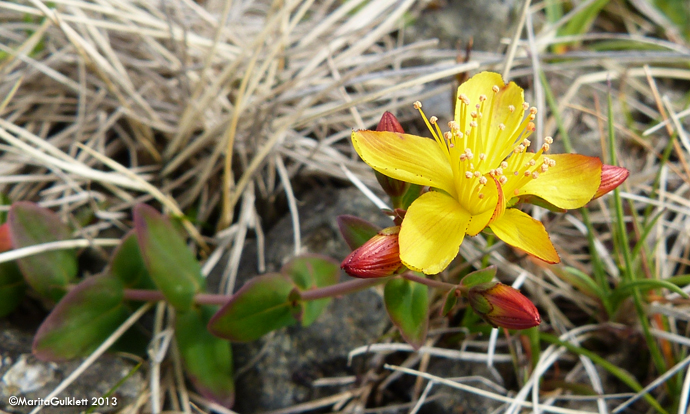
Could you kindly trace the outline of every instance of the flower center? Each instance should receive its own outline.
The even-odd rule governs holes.
[[[459,94],[457,103],[460,107],[455,120],[448,123],[449,131],[442,133],[435,116],[428,119],[424,113],[420,102],[415,102],[414,106],[419,111],[437,143],[447,158],[452,170],[459,202],[474,215],[495,207],[499,196],[499,186],[507,200],[520,194],[521,187],[545,173],[555,165],[555,161],[543,155],[554,141],[551,137],[546,137],[545,142],[536,153],[528,150],[531,145],[529,138],[535,129],[534,120],[538,109],[524,102],[519,111],[512,105],[501,107],[501,99],[495,99],[502,89],[495,85],[490,96],[480,95],[477,102],[473,103],[465,94]]]

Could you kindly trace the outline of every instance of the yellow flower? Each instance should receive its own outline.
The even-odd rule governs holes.
[[[459,86],[454,121],[449,122],[447,132],[442,132],[435,117],[427,118],[421,110],[421,103],[415,103],[435,139],[384,131],[354,131],[351,136],[354,147],[362,159],[375,170],[389,177],[432,188],[411,204],[402,223],[399,235],[400,259],[408,268],[430,274],[444,270],[456,255],[465,235],[475,236],[488,226],[504,242],[549,263],[558,263],[560,259],[542,223],[516,208],[508,208],[517,202],[516,197],[536,196],[561,209],[579,208],[591,200],[601,183],[602,163],[598,158],[572,154],[544,155],[553,141],[548,136],[543,146],[533,153],[529,137],[534,128],[534,116],[537,110],[524,102],[523,90],[512,82],[506,86],[498,73],[482,72]]]

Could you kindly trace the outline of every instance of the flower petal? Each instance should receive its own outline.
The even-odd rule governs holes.
[[[427,274],[435,274],[444,270],[457,254],[470,220],[470,215],[455,199],[441,192],[431,191],[424,194],[414,201],[408,210],[403,221],[399,235],[400,257],[404,265],[413,270],[421,271]]]
[[[547,172],[540,175],[538,179],[531,180],[520,189],[520,195],[529,194],[535,195],[560,208],[569,209],[582,207],[592,199],[600,185],[601,180],[602,164],[599,158],[575,154],[558,154],[547,156],[557,162],[555,166],[549,168]]]
[[[352,132],[352,141],[355,149],[362,159],[375,170],[387,176],[400,180],[412,183],[441,189],[455,197],[456,192],[452,173],[448,159],[436,142],[431,139],[412,135],[383,131],[376,131],[361,130]]]
[[[498,238],[508,244],[540,259],[549,263],[559,263],[560,259],[542,223],[534,219],[527,214],[517,209],[512,208],[505,211],[502,217],[493,222],[489,226]]]

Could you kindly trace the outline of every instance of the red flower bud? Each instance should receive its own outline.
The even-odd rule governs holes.
[[[395,199],[403,196],[409,187],[409,183],[385,176],[377,171],[374,172],[378,181],[385,193],[395,200]],[[382,116],[377,126],[376,131],[384,131],[400,133],[405,133],[401,125],[395,116],[391,113],[387,111]]]
[[[602,196],[613,190],[622,184],[629,176],[629,172],[626,168],[604,164],[602,167],[601,179],[601,183],[594,196],[593,200]]]
[[[0,253],[10,250],[13,248],[10,237],[8,223],[3,223],[5,224],[0,225]]]
[[[494,327],[501,327],[509,329],[526,329],[537,326],[541,323],[541,318],[534,304],[517,290],[509,286],[496,282],[489,282],[476,285],[469,289],[468,296],[469,303],[473,310],[483,318],[488,323]]]
[[[401,125],[395,116],[390,112],[386,111],[382,116],[376,129],[376,131],[387,131],[391,132],[404,133],[404,131]]]
[[[349,254],[341,264],[341,268],[350,276],[362,278],[374,278],[390,276],[394,274],[403,267],[399,257],[399,250],[398,239],[399,227],[391,227],[382,230],[370,239],[363,245]]]

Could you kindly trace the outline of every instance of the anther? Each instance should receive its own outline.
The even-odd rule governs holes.
[[[473,177],[473,174],[472,173],[468,171],[468,172],[465,173],[465,177],[469,179]]]
[[[544,143],[542,147],[542,149],[544,152],[548,152],[550,148],[549,144],[545,143]]]
[[[528,131],[533,132],[535,131],[536,127],[534,123],[533,122],[529,122],[526,128]]]
[[[477,178],[481,177],[481,173],[479,171],[475,171],[474,174],[475,177]]]
[[[474,164],[473,163],[469,163],[469,168],[470,170],[474,170],[475,168]]]
[[[483,199],[484,198],[484,194],[483,193],[479,193],[478,196],[479,199]]]
[[[471,121],[469,124],[470,127],[472,128],[476,128],[478,125],[479,124],[475,121]]]
[[[477,118],[478,115],[477,112],[473,111],[470,114],[470,116],[473,118]]]
[[[499,175],[499,176],[503,175],[503,168],[498,168],[493,171],[495,171],[495,175]]]
[[[519,172],[518,171],[514,171],[513,175],[514,173],[514,176],[518,176],[519,174]]]
[[[528,171],[525,171],[524,174],[525,177],[528,177],[532,174]]]
[[[464,154],[460,154],[459,159],[461,161],[465,161],[467,158],[466,154],[462,153]]]
[[[529,104],[528,102],[524,102],[523,105],[522,104],[524,110],[527,110],[529,108]]]
[[[539,175],[537,172],[533,172],[532,174],[532,178],[535,179],[536,179],[540,176]]]
[[[429,122],[433,125],[435,125],[437,123],[438,119],[436,116],[432,116],[429,118]]]
[[[515,106],[511,105],[509,105],[508,108],[511,113],[513,113],[515,110]]]
[[[495,93],[498,93],[500,89],[498,86],[499,85],[495,85],[492,87],[492,91]]]
[[[515,189],[514,191],[514,195],[517,196],[519,195],[519,189]]]
[[[527,139],[525,139],[522,141],[522,145],[526,146],[524,147],[529,147],[531,143],[531,141]]]
[[[553,142],[553,138],[549,136],[548,136],[544,138],[545,142],[548,144],[552,144]]]
[[[464,94],[460,94],[458,97],[458,99],[462,101],[464,104],[469,105],[471,102],[469,98]]]
[[[450,121],[448,122],[448,126],[454,133],[457,130],[459,130],[459,128],[458,124],[454,121]]]
[[[479,101],[482,102],[487,100],[487,96],[482,94],[482,95],[479,96]]]
[[[501,168],[503,169],[507,169],[508,167],[508,163],[506,161],[502,161],[504,162],[501,162]]]
[[[530,114],[529,117],[528,117],[530,121],[533,121],[536,117],[536,115]]]
[[[485,185],[487,182],[488,181],[487,178],[482,176],[479,180],[479,181],[481,185]]]
[[[546,173],[548,169],[549,168],[547,164],[543,164],[540,169],[542,173]]]
[[[501,184],[505,184],[508,180],[509,179],[505,176],[501,176],[499,180],[499,181]]]
[[[528,163],[530,167],[532,167],[536,165],[536,161],[533,159],[528,162]]]
[[[479,159],[482,160],[486,159],[486,155],[487,154],[481,153],[480,152]]]
[[[480,104],[476,104],[475,107],[478,111],[481,107],[481,105]]]
[[[518,144],[518,148],[517,146],[519,152],[523,152],[525,149],[525,148],[521,143],[519,146]]]
[[[416,101],[413,103],[413,107],[418,110],[422,108],[422,103],[420,101]]]
[[[444,134],[444,138],[447,140],[451,140],[452,138],[452,133],[450,132],[445,132]]]
[[[499,123],[498,127],[501,131],[505,130],[506,126],[502,123]]]
[[[531,107],[529,110],[530,114],[535,115],[536,115],[538,111],[536,107]]]

